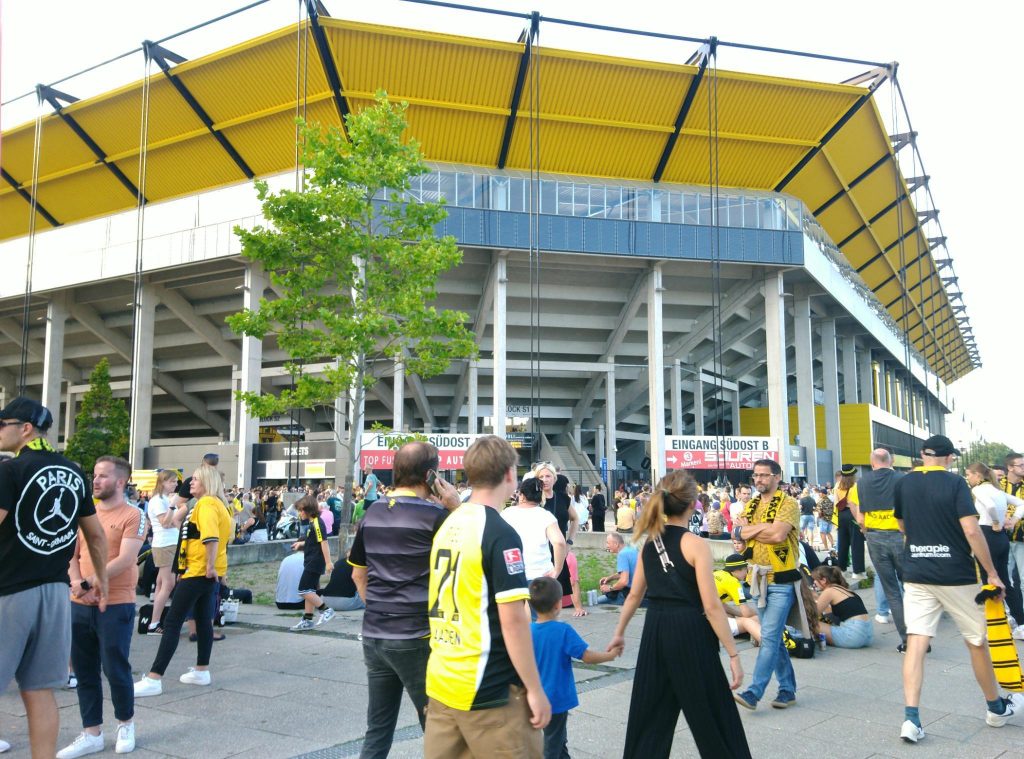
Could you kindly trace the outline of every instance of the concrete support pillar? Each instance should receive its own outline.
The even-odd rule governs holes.
[[[812,334],[810,299],[807,295],[797,296],[794,302],[794,333],[796,382],[797,388],[798,422],[800,445],[805,446],[807,465],[807,481],[815,485],[818,481],[816,454],[817,446],[814,398]]]
[[[738,388],[737,390],[731,392],[732,432],[732,436],[737,436],[742,434],[741,430],[740,395]]]
[[[878,399],[877,405],[885,411],[889,411],[889,396],[888,377],[884,360],[877,361],[877,369],[876,373],[877,377]]]
[[[783,292],[784,280],[781,272],[775,272],[766,277],[764,286],[767,381],[769,415],[769,434],[778,441],[780,457],[785,479],[789,478],[789,466],[788,447],[790,443],[788,405],[785,308]]]
[[[57,444],[60,430],[62,390],[62,376],[65,328],[68,315],[68,300],[67,293],[58,293],[53,296],[47,306],[42,396],[41,401],[43,406],[50,410],[53,417],[53,423],[47,435],[51,443]]]
[[[233,442],[237,442],[239,433],[240,421],[242,413],[242,402],[236,398],[235,394],[240,388],[240,379],[233,376],[230,384],[231,386],[230,410],[229,433],[228,439]],[[232,372],[241,372],[241,366],[234,366]]]
[[[608,461],[609,470],[616,468],[617,445],[616,422],[616,373],[613,359],[609,357],[608,362],[609,366],[606,375],[606,411],[605,432],[605,456]]]
[[[862,402],[858,389],[858,377],[856,353],[856,339],[852,336],[844,336],[841,341],[842,345],[843,387],[843,398],[845,404],[854,404]]]
[[[494,269],[493,304],[493,379],[492,408],[493,434],[503,438],[506,433],[507,399],[506,392],[506,377],[507,367],[506,363],[507,293],[507,254],[500,254],[495,261]]]
[[[393,429],[397,432],[404,430],[404,402],[405,374],[404,363],[401,359],[397,359],[394,364],[393,409]]]
[[[662,303],[663,299],[662,268],[660,264],[655,264],[648,279],[647,292],[647,315],[649,402],[651,447],[651,484],[657,483],[665,470],[664,352]]]
[[[670,396],[671,428],[673,437],[682,435],[682,428],[681,367],[678,361],[673,361],[670,370]]]
[[[875,377],[872,362],[871,352],[869,348],[863,348],[860,352],[858,358],[858,368],[860,380],[859,387],[859,402],[878,405],[878,400],[875,391]]]
[[[599,424],[597,430],[595,437],[595,455],[594,459],[595,465],[600,472],[600,462],[603,457],[606,457],[606,444],[605,440],[606,436],[605,428],[605,424]],[[612,462],[609,462],[609,469],[613,466]]]
[[[65,407],[64,436],[65,446],[75,433],[76,429],[77,399],[78,395],[69,391],[66,395]]]
[[[467,408],[467,434],[476,434],[478,430],[478,387],[479,369],[477,363],[471,361],[468,371]],[[453,425],[458,421],[453,420]]]
[[[573,433],[573,438],[575,445],[578,450],[582,450],[582,430],[581,425],[578,424],[574,426]]]
[[[701,436],[705,435],[705,421],[704,384],[700,370],[698,368],[696,377],[694,379],[694,435]]]
[[[832,451],[834,464],[842,461],[837,350],[836,333],[836,323],[834,319],[826,319],[821,326],[821,346],[826,436],[827,447]],[[855,374],[851,374],[854,380],[855,387]]]
[[[153,389],[153,354],[155,319],[155,310],[159,300],[150,285],[144,283],[138,301],[135,305],[135,338],[134,342],[130,407],[130,440],[129,449],[130,461],[135,468],[144,468],[144,450],[150,445]]]
[[[253,485],[254,471],[255,446],[259,439],[259,418],[250,415],[247,407],[244,403],[239,412],[237,486],[244,488]],[[262,368],[263,346],[261,339],[243,336],[240,387],[242,391],[259,393],[262,386]],[[245,271],[243,289],[243,307],[254,311],[259,309],[261,299],[269,283],[265,271],[257,264],[247,264]]]

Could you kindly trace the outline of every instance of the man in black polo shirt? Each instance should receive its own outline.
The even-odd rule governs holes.
[[[107,583],[107,537],[96,515],[89,488],[79,467],[55,451],[44,437],[52,422],[50,411],[31,399],[18,397],[0,412],[0,450],[15,453],[15,458],[0,463],[0,693],[16,677],[27,714],[32,757],[54,757],[60,720],[53,689],[66,684],[71,643],[69,564],[79,528],[84,532],[95,571],[100,612],[106,609]]]
[[[427,483],[429,474],[435,474],[439,464],[438,449],[426,442],[405,443],[396,453],[393,466],[394,489],[391,495],[369,504],[347,560],[353,567],[352,577],[366,605],[362,629],[364,657],[368,676],[367,728],[360,759],[384,759],[390,751],[404,687],[417,711],[421,726],[425,726],[426,687],[425,682],[427,663],[430,654],[428,606],[429,558],[434,535],[450,511],[461,505],[457,490],[445,480],[437,477],[434,487],[440,497],[433,495]]]
[[[970,653],[972,668],[987,703],[986,724],[999,728],[1024,706],[1020,694],[1000,698],[986,641],[986,623],[984,613],[974,599],[979,590],[974,559],[987,574],[987,583],[1001,590],[1005,589],[993,565],[986,541],[978,524],[978,516],[966,480],[948,471],[957,450],[945,436],[937,435],[926,440],[921,450],[923,464],[901,479],[895,487],[894,516],[906,536],[903,561],[905,592],[903,600],[907,634],[906,656],[903,667],[905,718],[900,734],[904,741],[915,743],[925,737],[918,714],[926,650],[937,629],[941,612],[946,611],[957,625]]]

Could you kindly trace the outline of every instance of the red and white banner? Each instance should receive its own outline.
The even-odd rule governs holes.
[[[755,461],[762,459],[771,459],[776,461],[780,458],[776,439],[767,437],[670,436],[666,438],[666,469],[699,469],[752,470]]]
[[[469,446],[482,435],[437,433],[427,435],[427,441],[436,447],[439,453],[439,471],[462,469],[464,455]],[[395,452],[390,446],[393,440],[408,437],[403,435],[387,435],[375,433],[363,433],[360,460],[360,467],[370,466],[375,469],[392,469]]]

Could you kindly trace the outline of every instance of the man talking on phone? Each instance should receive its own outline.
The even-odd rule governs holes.
[[[416,441],[403,445],[395,454],[393,469],[394,491],[387,497],[369,504],[348,558],[354,582],[366,606],[362,630],[362,643],[368,678],[367,728],[360,759],[384,759],[390,751],[404,689],[415,707],[422,728],[425,724],[425,676],[430,652],[428,610],[429,559],[433,537],[449,513],[460,506],[457,489],[437,474],[439,459],[437,449],[429,443]]]

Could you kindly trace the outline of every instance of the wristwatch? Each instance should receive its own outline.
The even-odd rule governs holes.
[[[80,586],[82,590],[87,591],[91,589],[91,584],[87,580],[83,579],[80,582]]]

